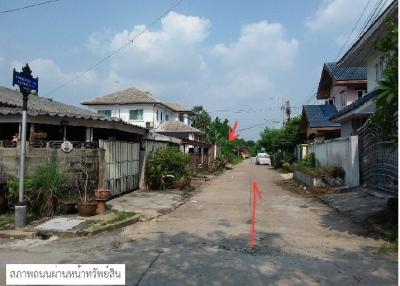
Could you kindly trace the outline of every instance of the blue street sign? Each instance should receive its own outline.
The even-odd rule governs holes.
[[[22,72],[16,72],[14,68],[13,75],[13,86],[16,85],[17,85],[21,88],[31,91],[33,90],[37,92],[38,90],[38,78],[34,78],[30,75],[25,74]]]

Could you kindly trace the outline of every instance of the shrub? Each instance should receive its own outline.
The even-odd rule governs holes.
[[[146,164],[145,177],[146,184],[152,189],[160,189],[173,188],[177,179],[185,176],[185,177],[190,175],[189,168],[190,158],[187,154],[180,152],[178,149],[171,147],[156,150],[154,153],[150,154]]]
[[[226,166],[227,161],[223,155],[218,155],[213,161],[213,171],[221,171],[225,169],[225,164]]]
[[[345,178],[345,170],[341,167],[333,167],[332,173],[332,177],[336,178],[338,177],[344,180]]]
[[[286,162],[282,164],[282,169],[286,171],[287,172],[293,172],[293,167],[288,163]]]
[[[18,178],[11,178],[6,181],[6,185],[5,194],[7,202],[8,208],[9,210],[13,209],[16,204],[18,201],[19,183]]]
[[[41,216],[52,216],[56,213],[57,209],[57,193],[61,187],[64,182],[65,178],[63,174],[58,170],[57,165],[55,160],[52,160],[39,167],[30,175],[26,177],[25,182],[26,189],[28,198],[31,201],[32,211]]]
[[[305,156],[303,160],[301,161],[301,165],[302,165],[308,168],[315,168],[317,165],[317,161],[314,153],[310,153],[309,155]]]
[[[278,169],[282,168],[283,160],[283,156],[282,152],[277,152],[279,153],[275,153],[272,158],[272,164],[274,169]]]

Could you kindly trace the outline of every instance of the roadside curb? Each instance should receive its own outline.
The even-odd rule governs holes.
[[[13,230],[8,230],[0,231],[0,238],[17,239],[22,239],[33,238],[35,235],[36,234],[32,231],[17,230],[11,229]]]
[[[76,232],[75,231],[75,236],[91,236],[102,232],[109,231],[124,227],[134,223],[138,222],[142,216],[141,214],[137,214],[133,216],[118,222],[111,224],[107,224],[93,227],[86,230],[80,230]]]

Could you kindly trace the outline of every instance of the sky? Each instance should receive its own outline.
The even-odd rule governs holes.
[[[33,70],[33,75],[39,77],[39,95],[77,106],[84,100],[133,86],[148,91],[162,102],[177,102],[187,106],[201,105],[214,117],[227,118],[232,122],[237,119],[241,138],[257,140],[264,127],[279,128],[282,124],[283,113],[280,109],[283,101],[289,100],[293,116],[301,114],[301,105],[318,103],[313,95],[316,90],[324,62],[337,61],[356,39],[359,32],[377,4],[388,5],[391,0],[283,0],[279,1],[265,0],[240,1],[236,0],[183,0],[176,6],[177,0],[61,0],[38,6],[13,12],[1,13],[3,11],[42,2],[44,0],[0,0],[0,86],[12,87],[12,68],[19,70],[27,61]],[[94,69],[89,69],[102,59],[106,59]],[[144,32],[147,25],[155,23]]]

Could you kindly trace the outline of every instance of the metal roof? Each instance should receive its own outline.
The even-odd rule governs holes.
[[[333,115],[337,113],[337,108],[333,105],[304,105],[303,108],[303,113],[306,117],[310,128],[327,127],[339,127],[342,125],[339,123],[335,123],[330,121],[330,119]]]

